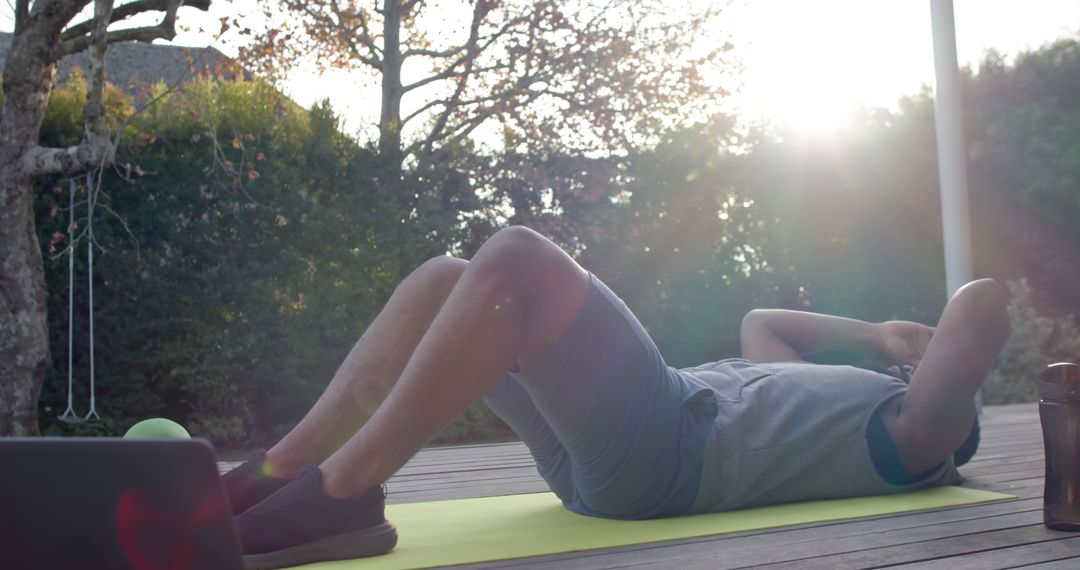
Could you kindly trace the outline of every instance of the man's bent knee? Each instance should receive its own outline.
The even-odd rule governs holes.
[[[507,282],[516,288],[532,290],[538,287],[545,288],[544,283],[552,278],[558,279],[560,273],[565,274],[567,268],[578,268],[571,258],[556,245],[540,234],[523,226],[512,226],[500,230],[486,241],[470,262],[473,271],[485,274],[492,278]]]
[[[432,258],[420,265],[413,273],[434,283],[446,286],[452,286],[461,276],[468,264],[465,260],[450,256],[445,255]]]
[[[969,303],[973,303],[987,310],[999,310],[1004,308],[1008,300],[1008,294],[1004,287],[994,279],[987,278],[969,282],[955,292],[954,298],[967,298]]]
[[[561,248],[533,230],[519,226],[512,226],[499,231],[484,244],[470,262],[470,272],[491,286],[508,294],[508,301],[517,303],[530,327],[530,337],[526,342],[520,356],[527,362],[560,336],[576,315],[584,300],[588,285],[588,274]]]
[[[948,458],[965,439],[970,430],[975,411],[973,396],[984,381],[1010,331],[1006,308],[1007,294],[995,280],[984,279],[972,282],[959,289],[948,303],[924,357],[916,371],[899,412],[882,416],[890,433],[896,442],[905,468],[912,475],[931,468]]]
[[[972,330],[996,344],[1003,344],[1010,334],[1011,329],[1007,311],[1008,293],[995,279],[981,279],[966,284],[957,291],[950,302],[959,305],[958,309],[962,311],[966,320],[970,323]]]
[[[520,263],[543,252],[549,248],[557,247],[543,236],[533,230],[523,226],[511,226],[499,230],[486,241],[474,257],[472,262],[502,265],[506,265]]]

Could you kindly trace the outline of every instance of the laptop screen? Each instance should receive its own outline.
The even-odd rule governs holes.
[[[242,567],[240,552],[210,446],[204,440],[125,440],[110,438],[0,438],[0,568],[177,570],[188,569],[238,569]]]

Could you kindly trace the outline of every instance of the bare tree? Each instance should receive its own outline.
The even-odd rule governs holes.
[[[707,69],[718,68],[730,44],[721,41],[705,47],[698,40],[715,28],[719,7],[695,8],[662,0],[447,0],[285,0],[264,10],[269,20],[278,22],[241,52],[245,61],[271,76],[285,72],[290,64],[315,57],[324,67],[366,69],[381,85],[381,112],[378,125],[380,153],[398,166],[410,160],[419,170],[442,159],[443,150],[465,141],[483,126],[499,128],[514,141],[559,143],[561,148],[576,151],[617,151],[626,149],[634,139],[655,134],[696,113],[723,92],[710,84]]]
[[[105,52],[109,43],[174,38],[177,10],[184,5],[206,10],[211,0],[134,0],[115,7],[113,0],[94,0],[93,17],[73,23],[91,0],[15,0],[14,35],[3,71],[3,103],[0,109],[0,436],[38,434],[37,402],[50,360],[46,316],[46,295],[41,249],[36,236],[33,208],[33,183],[36,178],[49,175],[70,175],[110,165],[115,151],[104,121]],[[87,101],[84,111],[84,130],[80,144],[65,148],[48,148],[38,145],[38,136],[47,103],[55,82],[58,63],[63,57],[89,49],[90,63]],[[158,25],[111,30],[110,26],[137,15],[156,12],[162,14]]]

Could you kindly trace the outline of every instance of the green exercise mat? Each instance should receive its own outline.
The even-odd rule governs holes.
[[[398,527],[399,541],[395,550],[386,555],[369,558],[307,565],[306,570],[364,570],[420,568],[510,559],[690,538],[736,532],[1006,500],[1016,496],[959,487],[940,487],[896,495],[851,498],[780,505],[729,512],[640,521],[622,521],[581,516],[566,510],[552,493],[541,493],[393,505],[387,506],[387,517]]]

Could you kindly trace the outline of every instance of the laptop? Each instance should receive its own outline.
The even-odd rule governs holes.
[[[135,570],[239,570],[244,566],[210,444],[204,440],[125,440],[113,438],[0,438],[0,569],[80,570],[84,569]]]

